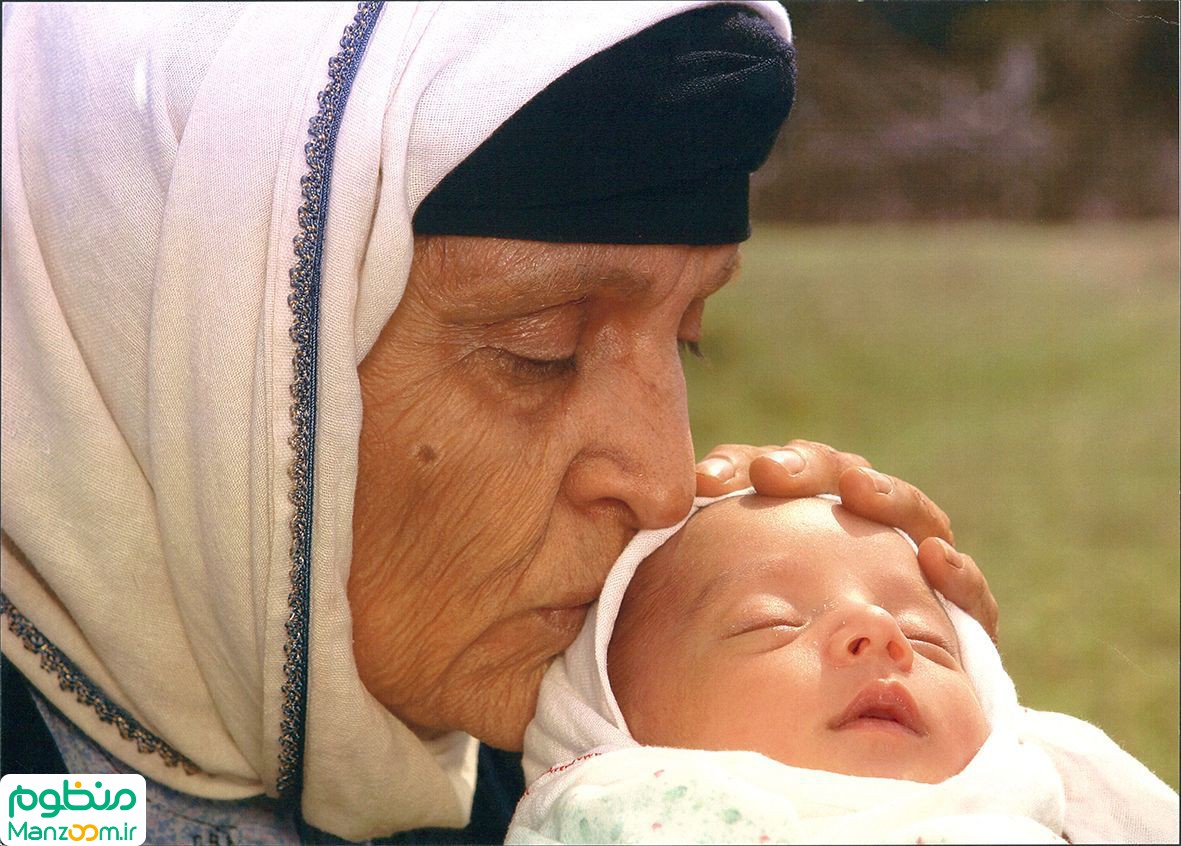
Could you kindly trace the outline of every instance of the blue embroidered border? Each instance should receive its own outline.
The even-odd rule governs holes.
[[[102,690],[63,653],[26,617],[17,609],[4,593],[0,593],[0,615],[8,617],[8,629],[20,639],[26,649],[40,656],[40,666],[46,671],[56,675],[61,689],[74,694],[78,702],[94,709],[100,720],[115,726],[123,739],[134,742],[139,753],[159,754],[168,767],[180,766],[189,774],[200,772],[199,767],[141,724],[127,711],[110,700]]]
[[[351,24],[346,28],[340,42],[341,49],[329,62],[329,83],[318,95],[319,109],[309,122],[310,141],[304,146],[308,170],[301,179],[303,202],[298,212],[299,231],[294,240],[295,263],[290,272],[292,290],[287,299],[294,317],[289,333],[295,347],[290,415],[295,429],[289,440],[295,458],[288,472],[293,482],[290,499],[296,509],[292,519],[290,612],[286,628],[283,698],[277,790],[282,798],[295,798],[300,794],[306,717],[316,414],[318,331],[321,268],[333,156],[337,135],[352,84],[383,2],[361,2]]]

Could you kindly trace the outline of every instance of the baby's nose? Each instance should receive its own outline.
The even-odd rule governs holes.
[[[828,658],[837,666],[844,666],[875,658],[893,663],[903,672],[909,671],[913,663],[913,650],[909,641],[901,631],[895,618],[886,610],[878,606],[867,604],[860,604],[843,611],[841,622],[834,631],[828,645]]]

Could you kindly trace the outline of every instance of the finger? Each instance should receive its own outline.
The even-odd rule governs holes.
[[[869,463],[861,456],[836,450],[824,444],[794,439],[784,447],[758,455],[751,460],[748,472],[749,478],[758,493],[768,496],[785,497],[802,497],[825,493],[838,493],[839,478],[847,470],[858,467],[869,467]]]
[[[839,486],[843,506],[865,518],[902,529],[918,544],[931,535],[954,544],[954,538],[947,515],[916,487],[904,481],[869,468],[852,468],[841,475]]]
[[[736,444],[722,444],[714,447],[696,466],[697,495],[710,497],[717,496],[747,487],[750,485],[748,471],[751,460],[765,449],[748,445]]]
[[[971,556],[957,551],[945,541],[936,537],[929,537],[919,544],[918,558],[921,569],[931,586],[978,621],[995,643],[997,639],[999,614],[999,607],[989,588],[985,577]]]

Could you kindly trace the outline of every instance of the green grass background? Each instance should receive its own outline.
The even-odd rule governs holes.
[[[865,455],[878,468],[914,482],[951,515],[959,547],[977,558],[1001,607],[1001,649],[1025,705],[1084,717],[1100,726],[1176,789],[1178,785],[1179,552],[1179,468],[1178,233],[1176,222],[1044,226],[976,223],[815,227],[755,226],[738,280],[709,301],[702,344],[707,360],[687,362],[691,419],[699,458],[716,442],[779,443],[799,436]]]

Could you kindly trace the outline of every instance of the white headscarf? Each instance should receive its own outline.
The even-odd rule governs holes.
[[[411,214],[433,187],[501,123],[556,77],[591,55],[698,2],[653,3],[391,3],[380,9],[348,4],[24,5],[6,9],[3,51],[3,652],[46,697],[88,735],[139,771],[185,793],[228,799],[279,791],[284,759],[298,761],[302,689],[307,696],[302,810],[310,824],[351,839],[431,825],[463,826],[471,807],[475,742],[458,733],[425,745],[366,691],[355,668],[346,586],[351,556],[351,519],[362,411],[357,368],[402,297],[412,257]],[[304,448],[292,445],[293,319],[290,303],[293,240],[303,227],[319,264],[322,290],[314,307],[302,293],[294,306],[308,310],[318,339],[310,571],[292,566],[292,463]],[[336,118],[325,227],[300,212],[310,117]],[[292,580],[311,579],[306,689],[299,669],[301,604]],[[786,16],[777,3],[751,4],[790,38]],[[331,58],[338,84],[324,98]]]

